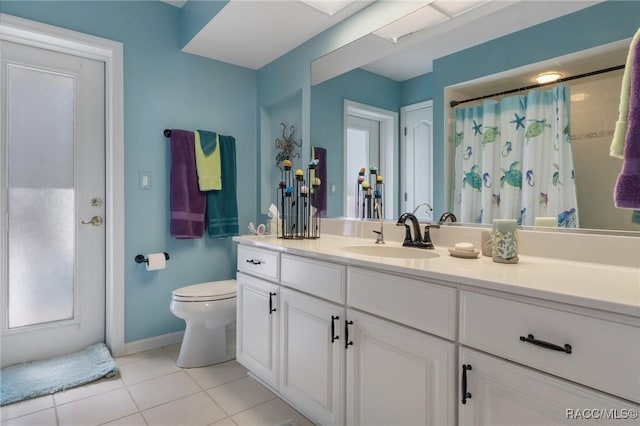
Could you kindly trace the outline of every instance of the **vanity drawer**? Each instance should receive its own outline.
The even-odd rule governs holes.
[[[344,303],[345,293],[345,268],[344,266],[283,254],[281,260],[281,284],[317,296],[339,303]]]
[[[347,304],[352,307],[452,340],[455,338],[456,295],[456,289],[423,281],[355,268],[348,268],[348,279]]]
[[[460,339],[461,343],[568,379],[640,403],[640,328],[553,309],[470,292],[461,291],[461,308]],[[570,344],[570,353],[541,346],[539,341],[551,343],[559,349]],[[531,335],[537,342],[522,341]]]
[[[279,253],[271,251],[239,244],[237,254],[237,270],[258,277],[277,282],[279,278]]]

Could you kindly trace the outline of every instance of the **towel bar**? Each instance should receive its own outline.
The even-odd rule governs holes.
[[[164,129],[163,133],[165,137],[171,137],[172,132],[171,129]]]

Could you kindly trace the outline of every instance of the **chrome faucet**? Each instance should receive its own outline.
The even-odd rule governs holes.
[[[428,203],[427,202],[423,202],[423,203],[418,204],[414,209],[412,213],[414,216],[418,210],[421,206],[425,206],[426,207],[429,214],[432,215],[433,210],[432,206]]]
[[[421,234],[419,221],[413,213],[406,212],[401,215],[396,225],[399,226],[405,226],[405,238],[403,242],[403,246],[420,248],[433,249],[435,248],[431,240],[429,231],[431,227],[435,228],[439,228],[439,225],[431,224],[425,225],[424,238]],[[410,220],[412,222],[413,230],[413,237],[412,239],[411,227],[406,224],[406,220]]]
[[[376,201],[374,205],[374,209],[377,213],[379,218],[380,218],[380,230],[378,231],[374,230],[373,232],[377,234],[375,243],[378,244],[385,244],[384,238],[383,219],[382,214],[381,207],[380,203]]]

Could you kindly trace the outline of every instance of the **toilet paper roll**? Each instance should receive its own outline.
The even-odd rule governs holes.
[[[164,253],[155,253],[147,254],[148,261],[145,266],[147,271],[151,271],[162,270],[166,268],[166,259]]]

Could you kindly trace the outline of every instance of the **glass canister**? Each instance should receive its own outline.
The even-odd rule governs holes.
[[[518,263],[518,256],[517,221],[514,219],[493,219],[493,232],[492,257],[494,262],[503,263]]]

